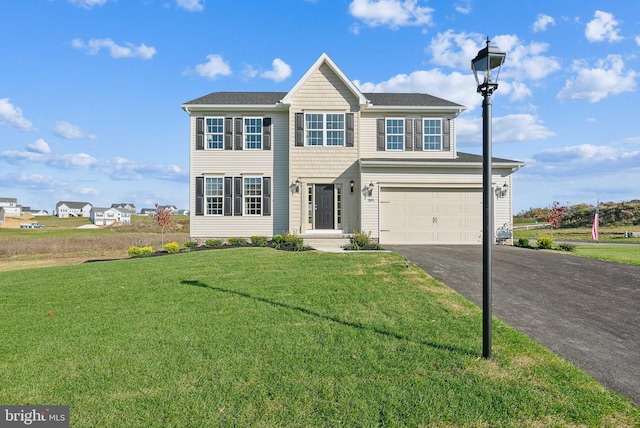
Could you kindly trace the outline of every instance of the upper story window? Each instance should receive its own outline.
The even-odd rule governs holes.
[[[262,150],[263,120],[260,116],[259,118],[244,118],[244,133],[245,149],[249,149]]]
[[[345,114],[335,113],[305,113],[305,141],[307,146],[345,146]]]
[[[217,149],[222,150],[224,141],[224,118],[220,117],[207,117],[206,120],[206,147],[209,149]]]
[[[442,123],[441,119],[423,119],[423,149],[426,151],[437,151],[441,150],[442,146]]]
[[[223,190],[223,177],[205,177],[205,211],[207,215],[223,215],[223,201],[224,197]]]
[[[404,150],[404,119],[400,118],[394,118],[392,119],[386,119],[386,150]]]

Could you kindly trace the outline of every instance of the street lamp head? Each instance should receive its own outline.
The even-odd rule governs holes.
[[[498,47],[490,45],[490,41],[487,37],[486,47],[480,50],[475,58],[471,61],[471,65],[477,84],[477,92],[484,94],[491,94],[498,86],[498,78],[501,67],[506,57],[506,53],[501,51]]]

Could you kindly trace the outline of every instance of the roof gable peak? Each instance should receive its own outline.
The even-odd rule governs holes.
[[[322,65],[326,64],[341,80],[349,89],[359,101],[361,105],[367,104],[367,99],[351,80],[343,72],[328,55],[327,53],[323,53],[295,85],[285,96],[282,101],[283,104],[291,104],[293,96]]]

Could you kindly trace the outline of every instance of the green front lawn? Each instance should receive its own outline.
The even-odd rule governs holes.
[[[332,254],[313,252],[292,253],[263,248],[246,248],[208,251],[40,269],[0,272],[0,329],[2,336],[0,343],[0,402],[7,404],[54,404],[71,406],[71,426],[121,426],[125,427],[276,426],[492,426],[640,426],[640,410],[581,371],[499,321],[494,321],[494,360],[481,359],[481,311],[458,294],[429,277],[415,265],[405,269],[404,259],[393,253]]]

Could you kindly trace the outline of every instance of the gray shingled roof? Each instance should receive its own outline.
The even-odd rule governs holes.
[[[215,92],[185,103],[187,105],[275,105],[284,98],[287,94],[286,92]],[[464,107],[460,105],[428,94],[412,93],[364,93],[363,95],[375,106],[424,106],[447,107]]]
[[[364,158],[360,161],[367,162],[384,161],[413,162],[417,163],[422,162],[447,163],[483,163],[483,156],[461,152],[457,152],[457,158]],[[492,163],[515,163],[522,164],[522,162],[518,161],[500,158],[492,157]]]
[[[388,106],[426,106],[449,107],[464,107],[460,105],[428,94],[416,93],[364,93],[363,95],[370,100],[373,105]]]
[[[274,105],[284,98],[286,96],[287,92],[215,92],[185,103],[188,105]]]

